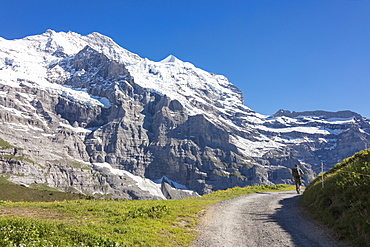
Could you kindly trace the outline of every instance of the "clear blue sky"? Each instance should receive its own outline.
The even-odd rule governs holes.
[[[110,37],[123,47],[143,57],[158,61],[171,54],[184,61],[188,61],[201,68],[211,72],[224,75],[243,92],[245,105],[260,113],[270,115],[281,109],[294,111],[321,110],[335,111],[344,110],[352,110],[370,119],[370,1],[366,0],[176,0],[108,0],[103,1],[91,0],[87,1],[71,0],[56,1],[28,0],[3,1],[0,5],[0,36],[7,39],[22,38],[26,36],[43,33],[48,29],[59,31],[73,31],[85,35],[95,31]]]

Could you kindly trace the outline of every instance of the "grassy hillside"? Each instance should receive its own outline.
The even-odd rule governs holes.
[[[293,186],[281,185],[272,186],[253,186],[242,188],[235,188],[224,191],[219,191],[203,197],[180,200],[156,200],[136,201],[114,200],[69,200],[50,202],[22,202],[0,201],[0,246],[106,246],[189,246],[196,236],[195,228],[198,218],[206,207],[218,202],[251,193],[267,191],[292,190]]]
[[[340,237],[350,241],[357,246],[370,246],[370,152],[370,148],[358,153],[351,157],[346,159],[339,163],[331,170],[324,174],[324,188],[322,188],[321,175],[312,182],[306,189],[301,199],[302,205],[317,219],[335,231]]]
[[[81,194],[76,194],[61,192],[53,188],[46,187],[45,185],[39,185],[39,187],[35,189],[26,187],[16,184],[7,181],[5,176],[0,176],[0,201],[10,201],[14,202],[25,201],[31,202],[32,201],[40,201],[47,202],[68,200],[87,199],[87,197]]]

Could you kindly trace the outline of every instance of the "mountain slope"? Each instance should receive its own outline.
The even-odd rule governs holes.
[[[28,163],[3,160],[0,164],[0,169],[11,181],[29,184],[40,183],[66,191],[75,190],[86,194],[109,195],[118,198],[165,198],[170,187],[180,195],[179,189],[186,190],[188,194],[194,194],[189,189],[202,194],[235,186],[290,182],[289,168],[298,163],[306,170],[306,181],[315,177],[316,167],[323,161],[328,168],[370,144],[370,121],[359,114],[347,111],[334,113],[319,111],[297,113],[282,110],[271,116],[263,116],[244,106],[241,92],[223,76],[210,73],[200,69],[171,55],[160,62],[154,62],[140,57],[120,47],[109,38],[97,33],[84,36],[71,32],[66,33],[49,30],[45,33],[18,40],[0,40],[0,137],[13,146],[3,148],[3,155],[20,152],[34,162]]]

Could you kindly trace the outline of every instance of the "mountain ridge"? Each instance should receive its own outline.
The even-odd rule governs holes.
[[[272,115],[273,117],[284,116],[292,117],[305,116],[321,116],[329,118],[331,117],[346,118],[356,117],[357,118],[362,118],[362,115],[359,114],[355,112],[349,110],[345,110],[334,112],[327,111],[321,110],[311,111],[307,111],[299,112],[280,109],[276,113]]]

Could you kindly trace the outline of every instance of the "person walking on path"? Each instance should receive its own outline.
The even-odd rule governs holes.
[[[300,190],[301,184],[302,186],[301,180],[304,174],[304,172],[297,166],[299,165],[295,165],[294,169],[293,167],[292,170],[292,180],[295,182],[297,194],[300,194]]]

